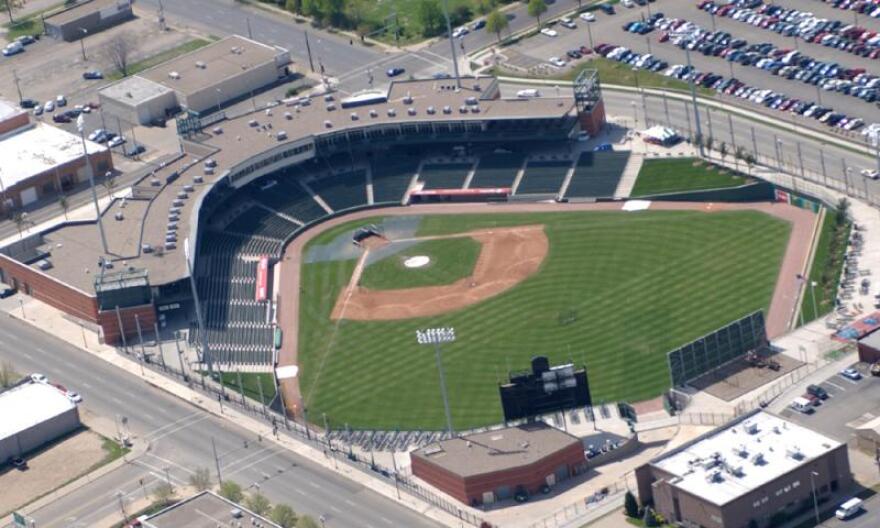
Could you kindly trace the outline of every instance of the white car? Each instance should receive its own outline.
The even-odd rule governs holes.
[[[107,132],[103,129],[99,129],[101,128],[95,130],[87,136],[90,141],[95,141],[102,135],[106,133]]]
[[[51,101],[47,101],[44,105],[44,111],[47,112],[53,112],[55,108],[55,104],[54,101],[49,100]]]
[[[874,180],[876,180],[880,179],[880,171],[868,169],[865,169],[861,171],[861,175],[864,177]]]
[[[466,27],[462,26],[463,27],[456,28],[453,32],[452,34],[453,38],[461,38],[465,36],[465,35],[469,33],[469,31]]]
[[[68,390],[66,393],[67,398],[72,402],[75,403],[79,403],[83,401],[83,400],[82,396],[77,393],[78,392]]]
[[[539,32],[542,34],[549,37],[554,37],[558,36],[558,32],[550,28],[544,28]]]
[[[624,7],[631,8],[635,7],[635,2],[632,0],[622,0],[621,3]]]
[[[48,383],[48,380],[46,376],[42,374],[38,373],[33,373],[29,376],[33,382],[40,383]]]
[[[854,381],[860,380],[862,376],[860,372],[854,368],[847,368],[840,372],[840,375]]]
[[[558,57],[551,57],[548,62],[553,65],[557,67],[562,67],[566,66],[566,61]]]
[[[517,97],[522,99],[540,97],[540,92],[536,89],[525,89],[517,91]]]
[[[580,16],[578,17],[587,22],[592,22],[596,21],[596,18],[594,14],[588,12],[584,12],[579,15]]]
[[[43,113],[43,107],[40,105],[38,105],[34,107],[33,111],[33,115],[38,116],[42,115]]]
[[[570,18],[566,17],[560,19],[560,25],[561,25],[569,29],[576,29],[577,27],[576,23]]]
[[[56,98],[55,102],[58,107],[62,107],[67,105],[67,101],[64,95],[58,95]]]
[[[122,136],[117,136],[108,141],[107,146],[111,148],[112,148],[123,145],[125,142],[126,144],[126,139]]]

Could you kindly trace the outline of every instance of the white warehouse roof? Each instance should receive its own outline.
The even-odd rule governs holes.
[[[650,464],[659,469],[676,476],[668,481],[673,486],[712,503],[720,506],[770,482],[843,444],[809,429],[762,411],[743,420],[718,429],[655,460]]]
[[[83,155],[80,137],[50,125],[39,123],[33,127],[9,136],[0,141],[0,181],[7,189],[37,175],[78,159]],[[86,140],[89,155],[106,151],[105,146]]]
[[[8,438],[71,410],[75,405],[58,389],[51,385],[40,383],[28,383],[8,390],[0,394],[0,440]]]

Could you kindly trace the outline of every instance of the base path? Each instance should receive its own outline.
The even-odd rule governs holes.
[[[538,271],[549,250],[549,242],[542,226],[524,226],[520,227],[479,230],[461,234],[413,239],[419,241],[446,238],[470,237],[479,242],[482,247],[472,274],[449,285],[385,290],[372,290],[357,285],[360,274],[355,273],[349,286],[341,292],[331,315],[331,319],[370,320],[390,320],[439,315],[477,303],[507,291]],[[363,270],[362,265],[369,252],[362,255],[356,271]]]
[[[298,365],[297,349],[298,345],[300,277],[304,248],[315,237],[327,230],[353,220],[381,216],[486,214],[569,212],[582,211],[619,211],[623,214],[640,214],[620,211],[624,202],[604,202],[600,203],[577,203],[431,204],[365,210],[335,218],[322,223],[293,240],[285,249],[281,261],[280,280],[278,296],[278,323],[285,335],[278,356],[278,366]],[[790,331],[788,325],[799,299],[799,285],[797,275],[808,272],[811,240],[818,214],[786,204],[769,202],[753,203],[715,203],[651,202],[649,210],[684,210],[710,213],[724,211],[759,211],[789,222],[792,228],[766,319],[767,334],[772,340]],[[303,409],[298,377],[279,381],[287,409],[298,417]]]

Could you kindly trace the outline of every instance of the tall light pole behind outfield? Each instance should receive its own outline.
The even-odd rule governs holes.
[[[445,328],[430,328],[424,331],[416,330],[417,342],[422,345],[433,345],[434,347],[440,383],[441,393],[443,401],[448,431],[452,435],[454,431],[449,403],[447,390],[442,362],[441,351],[441,344],[455,342],[455,330],[451,327]]]
[[[443,8],[447,29],[448,37],[450,42],[454,75],[456,81],[456,85],[460,90],[461,86],[461,82],[458,65],[454,39],[452,33],[451,21],[450,21],[448,5],[448,0],[443,0]]]
[[[192,266],[190,259],[190,254],[188,238],[184,239],[184,251],[187,270],[194,302],[199,332],[199,340],[201,347],[201,356],[202,361],[207,363],[209,375],[213,376],[213,363],[207,342],[207,337],[202,316],[198,294]],[[221,379],[221,392],[224,386]]]
[[[689,75],[689,85],[694,113],[694,118],[696,126],[696,136],[698,140],[699,149],[701,157],[705,157],[705,152],[703,142],[703,136],[701,127],[701,123],[697,101],[696,94],[696,89],[693,80],[694,75]],[[690,57],[689,49],[686,47],[685,49],[688,68],[689,72],[693,69]]]

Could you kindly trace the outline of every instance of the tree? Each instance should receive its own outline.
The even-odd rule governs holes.
[[[163,505],[168,505],[173,499],[175,495],[175,491],[169,482],[162,482],[152,489],[152,495],[155,501],[156,502]]]
[[[242,501],[243,497],[241,486],[233,481],[224,481],[220,486],[219,491],[219,495],[234,503],[238,503]]]
[[[753,166],[756,162],[756,157],[751,153],[746,153],[744,157],[744,160],[747,165],[748,169],[749,176],[751,176],[751,171]]]
[[[719,153],[722,159],[722,161],[724,161],[728,153],[728,148],[725,142],[721,142],[719,146]]]
[[[624,510],[626,515],[631,518],[639,518],[639,509],[637,501],[634,495],[631,491],[627,491],[625,495],[624,504]]]
[[[132,40],[125,33],[121,33],[108,41],[106,45],[106,52],[110,61],[119,72],[124,76],[129,75],[130,57],[135,47]]]
[[[210,474],[210,470],[206,468],[197,468],[195,472],[190,476],[189,481],[190,485],[198,491],[204,491],[210,488],[212,484]]]
[[[10,219],[15,225],[18,231],[20,238],[23,238],[23,230],[24,226],[28,223],[28,218],[27,213],[17,210],[12,213]]]
[[[528,6],[527,10],[529,15],[536,18],[539,29],[541,25],[541,15],[545,13],[549,9],[545,1],[546,0],[529,0]]]
[[[285,5],[286,10],[292,13],[301,14],[302,12],[302,0],[286,0]]]
[[[347,18],[348,25],[355,29],[356,33],[362,38],[370,31],[370,25],[366,23],[365,18],[368,8],[366,4],[366,0],[350,0],[345,7],[345,18]]]
[[[68,213],[70,204],[65,194],[60,194],[57,201],[58,201],[59,206],[62,208],[64,215],[66,221],[68,218]]]
[[[285,504],[277,504],[272,510],[270,516],[270,520],[281,526],[281,528],[296,528],[297,524],[297,516],[294,510],[289,506]]]
[[[493,11],[496,7],[496,0],[479,0],[477,6],[477,10],[481,15],[485,15]]]
[[[311,517],[306,515],[299,518],[297,522],[296,528],[322,528],[315,519]]]
[[[734,152],[735,166],[735,168],[738,172],[738,163],[743,160],[744,160],[745,151],[743,147],[737,147]]]
[[[501,33],[508,28],[509,23],[506,15],[495,9],[486,17],[486,28],[488,32],[495,33],[499,42],[501,42]]]
[[[257,491],[245,498],[245,506],[255,513],[262,516],[267,514],[272,510],[271,504],[266,496]]]
[[[837,212],[836,220],[838,225],[842,225],[849,222],[849,218],[850,202],[845,198],[841,198],[838,203],[836,208]]]
[[[437,0],[422,0],[418,5],[416,16],[422,27],[422,34],[426,37],[432,37],[440,34],[444,32],[445,26],[444,15]]]
[[[13,364],[9,361],[5,361],[0,362],[0,388],[7,388],[17,381],[17,373],[15,372]]]
[[[714,143],[714,138],[710,135],[705,138],[705,148],[710,151],[712,150]]]
[[[643,517],[644,526],[651,528],[658,527],[659,525],[654,513],[653,509],[650,507],[646,507],[644,513],[644,519]]]

